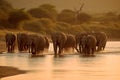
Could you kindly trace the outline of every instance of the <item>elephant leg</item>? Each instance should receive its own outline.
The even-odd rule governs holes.
[[[31,52],[34,56],[36,54],[35,49],[32,45],[31,50]]]
[[[55,43],[53,43],[54,51],[54,56],[57,57],[57,44]]]
[[[86,54],[86,50],[85,46],[82,46],[81,48],[81,52],[82,54]]]
[[[89,49],[91,48],[87,48],[87,52],[86,55],[90,55],[91,50]]]
[[[98,51],[101,51],[102,50],[102,46],[100,46],[102,45],[98,46]]]
[[[105,48],[105,44],[103,47],[103,51]]]
[[[15,46],[15,44],[13,44],[12,47],[12,52],[14,52]]]
[[[10,45],[8,45],[8,52],[10,52]]]
[[[10,44],[9,51],[11,54],[11,46]]]
[[[59,55],[60,57],[63,51],[63,44],[60,44],[59,47]]]
[[[14,45],[11,45],[11,52],[15,51],[14,50]]]
[[[20,52],[20,47],[18,43],[18,49]]]
[[[96,49],[92,48],[91,54],[94,55],[95,50]]]
[[[10,45],[9,48],[9,52],[12,52],[12,45]]]
[[[106,44],[107,43],[105,43],[102,48],[103,48],[104,51]]]
[[[58,50],[59,55],[60,55],[62,51],[62,48],[59,44],[59,52]]]
[[[82,46],[82,54],[85,55],[86,55],[86,48]]]
[[[79,52],[82,53],[81,43],[80,45],[79,43]]]
[[[30,46],[28,47],[29,53],[31,53],[31,47]]]
[[[74,54],[74,47],[72,47],[72,51]]]

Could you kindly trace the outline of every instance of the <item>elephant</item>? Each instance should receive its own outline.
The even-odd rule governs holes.
[[[64,49],[67,50],[70,48],[72,48],[74,53],[74,49],[76,47],[76,43],[75,36],[71,34],[66,34],[67,39],[65,43]]]
[[[83,36],[87,36],[89,34],[86,32],[81,32],[75,35],[76,43],[76,47],[75,47],[78,53],[82,53],[83,50],[82,49],[81,41]]]
[[[28,34],[24,33],[18,33],[17,36],[18,49],[20,52],[25,51],[28,49],[28,41],[29,39]]]
[[[12,52],[14,52],[15,46],[16,36],[12,33],[7,33],[5,36],[6,43],[7,51],[11,53]]]
[[[90,35],[86,35],[88,36],[83,36],[81,40],[81,43],[84,56],[85,55],[93,55],[96,49],[96,45],[97,41],[95,37],[96,36]]]
[[[107,36],[105,32],[92,32],[92,36],[93,34],[96,38],[97,42],[96,47],[97,47],[97,51],[100,51],[105,49],[106,44],[107,40]]]
[[[33,35],[32,38],[31,49],[31,53],[34,55],[36,55],[40,53],[44,53],[43,52],[46,46],[46,41],[44,36],[40,35]]]
[[[107,36],[105,32],[97,32],[94,31],[90,32],[83,32],[79,33],[75,36],[76,40],[76,48],[79,53],[83,53],[82,52],[81,40],[83,36],[91,35],[95,36],[96,40],[97,40],[96,47],[96,51],[100,51],[105,49],[106,44],[107,40]],[[77,49],[77,47],[79,44],[79,49]]]
[[[51,34],[51,38],[53,43],[54,52],[54,56],[57,57],[57,54],[60,56],[62,56],[63,48],[64,50],[65,43],[67,39],[66,34],[62,32],[55,32]],[[57,48],[59,48],[58,52],[57,52]]]

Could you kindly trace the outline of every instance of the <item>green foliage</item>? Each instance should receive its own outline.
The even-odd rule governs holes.
[[[104,24],[114,23],[120,21],[119,19],[119,15],[117,13],[113,12],[109,12],[107,13],[101,14],[100,16],[96,17],[96,21],[98,21]]]
[[[5,26],[9,26],[7,24],[8,15],[11,10],[13,10],[13,8],[11,4],[10,4],[5,0],[0,0],[0,28],[5,28]]]
[[[37,8],[33,8],[27,11],[34,17],[37,18],[48,18],[54,21],[56,20],[57,12],[55,8],[55,6],[48,4],[42,4],[44,5],[39,5],[41,6]]]
[[[118,21],[118,17],[116,13],[113,12],[109,12],[105,14],[103,20],[104,21],[109,22],[113,21],[111,22]]]
[[[42,4],[44,5],[40,5],[40,8],[44,9],[48,12],[51,17],[52,20],[55,21],[56,21],[57,14],[58,14],[55,6],[50,4]]]
[[[62,31],[66,33],[67,32],[68,32],[71,26],[71,25],[65,22],[58,22],[57,21],[55,30],[58,31]]]
[[[61,10],[63,11],[59,14],[58,15],[57,20],[60,21],[65,22],[70,24],[74,24],[75,18],[75,14],[72,10],[66,9],[65,10]]]
[[[9,13],[9,15],[8,22],[9,22],[11,26],[8,27],[12,28],[17,28],[22,21],[29,20],[30,19],[30,15],[27,13],[22,9],[18,10],[15,10]]]
[[[5,0],[0,0],[0,10],[2,10],[2,11],[7,13],[11,11],[13,9],[12,5]]]
[[[89,14],[85,13],[81,12],[83,13],[79,13],[77,16],[77,20],[79,24],[83,23],[88,22],[91,20],[91,16]]]
[[[32,9],[31,9],[27,12],[30,13],[33,17],[38,18],[50,18],[50,16],[48,12],[44,9],[40,8],[34,8]]]
[[[30,31],[35,32],[46,34],[46,33],[49,34],[52,32],[55,26],[55,25],[50,19],[46,18],[40,18],[42,19],[32,21],[30,22],[25,22],[24,26],[23,24],[23,29]]]

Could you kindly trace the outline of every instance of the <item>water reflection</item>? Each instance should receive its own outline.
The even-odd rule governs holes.
[[[95,55],[95,57],[84,57],[77,55],[65,55],[65,57],[58,58],[54,58],[54,56],[52,55],[47,55],[44,57],[29,57],[29,55],[28,53],[22,54],[0,54],[0,65],[7,66],[12,66],[16,67],[20,69],[27,70],[31,70],[31,72],[24,74],[8,77],[1,79],[2,80],[16,80],[14,79],[21,80],[58,80],[95,80],[119,80],[120,78],[120,42],[110,42],[107,44],[107,48],[105,49],[106,50]],[[117,51],[118,53],[115,52]],[[110,54],[108,53],[111,52]],[[117,47],[116,45],[117,43]]]

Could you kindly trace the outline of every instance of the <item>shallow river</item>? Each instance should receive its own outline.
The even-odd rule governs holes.
[[[95,54],[95,57],[84,57],[77,55],[65,55],[65,57],[59,58],[54,58],[54,56],[52,55],[47,55],[44,57],[37,57],[32,58],[28,57],[31,56],[27,53],[5,54],[0,54],[0,65],[3,66],[11,66],[16,67],[22,70],[29,70],[31,71],[27,73],[3,78],[0,80],[120,80],[120,42],[107,42],[107,45],[104,51]],[[52,52],[51,47],[50,49],[50,53]]]

